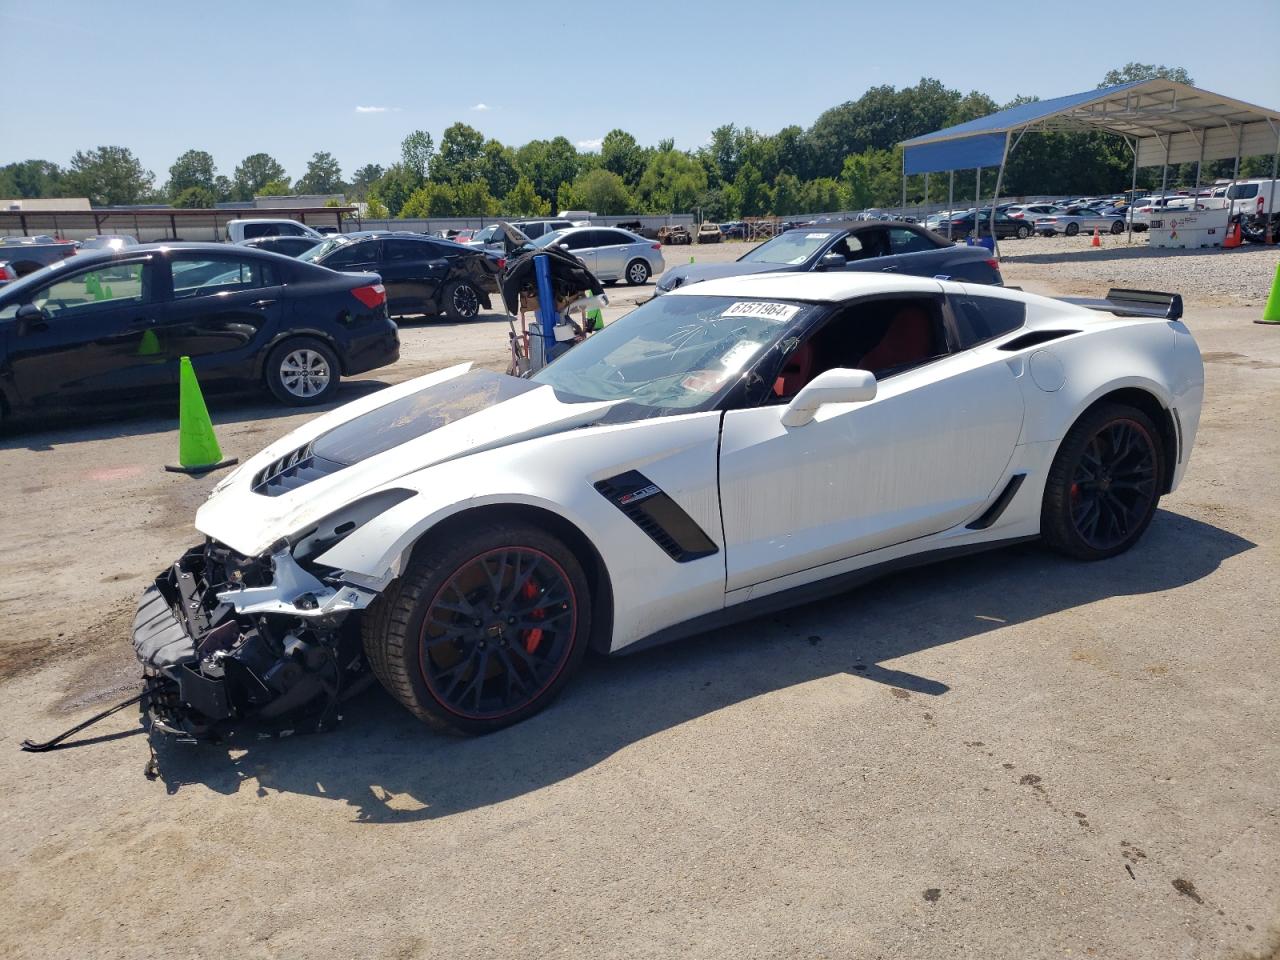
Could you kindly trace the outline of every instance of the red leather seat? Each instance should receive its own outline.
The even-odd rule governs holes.
[[[780,397],[794,396],[812,377],[815,358],[815,352],[811,341],[805,341],[788,357],[774,385],[774,393]]]
[[[934,339],[932,319],[924,309],[917,307],[904,307],[893,317],[884,336],[861,360],[861,368],[875,373],[922,361],[933,355]]]

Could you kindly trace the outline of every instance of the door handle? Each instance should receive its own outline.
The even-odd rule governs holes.
[[[260,299],[252,303],[251,306],[258,308],[269,306],[277,301],[274,299]]]
[[[889,266],[882,268],[882,272],[899,272],[900,268],[899,266]]]

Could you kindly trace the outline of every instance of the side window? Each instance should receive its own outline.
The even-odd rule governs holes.
[[[893,254],[902,254],[927,251],[936,249],[934,243],[916,232],[905,228],[890,228],[888,231],[891,250]]]
[[[596,231],[586,230],[570,234],[561,241],[567,245],[570,250],[585,249],[596,246],[595,239]]]
[[[301,225],[290,223],[283,223],[278,225],[278,235],[285,236],[302,236],[305,232]]]
[[[961,349],[966,349],[983,342],[1021,328],[1025,322],[1025,304],[1019,301],[993,297],[969,296],[950,298],[956,321]]]
[[[518,225],[518,229],[531,239],[536,239],[541,236],[547,231],[547,227],[545,223],[538,222],[524,225]]]
[[[605,236],[605,244],[610,245],[629,245],[635,242],[631,237],[619,231],[601,231]]]
[[[374,243],[368,241],[352,243],[339,248],[326,259],[323,265],[336,270],[341,270],[359,263],[365,263],[372,259],[374,252]]]
[[[280,229],[276,224],[264,223],[251,223],[243,225],[243,235],[245,239],[249,239],[261,237],[272,237],[280,235]]]
[[[141,303],[149,299],[148,279],[142,263],[112,264],[58,279],[34,294],[31,301],[54,319],[73,318],[82,314],[87,315],[104,308],[133,303]]]
[[[864,256],[861,242],[856,235],[847,235],[839,240],[831,249],[829,252],[838,253],[844,256],[847,260],[858,259]]]
[[[176,259],[172,261],[174,300],[203,297],[261,287],[267,284],[263,266],[259,261],[245,260],[232,257],[208,257],[199,259]]]
[[[384,240],[384,258],[387,262],[398,263],[423,260],[429,258],[432,254],[429,244],[412,240],[398,239]]]

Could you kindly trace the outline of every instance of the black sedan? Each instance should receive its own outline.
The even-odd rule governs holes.
[[[891,272],[928,277],[944,277],[967,283],[1002,284],[998,263],[985,248],[960,246],[919,225],[902,222],[877,220],[810,225],[787,230],[749,251],[735,262],[684,266],[666,270],[656,285],[658,296],[680,286],[704,280],[766,272],[796,272],[833,270],[871,272]]]
[[[192,243],[179,246],[148,244],[78,255],[0,288],[0,410],[6,415],[19,411],[154,396],[176,398],[180,357],[190,356],[202,384],[220,381],[265,384],[280,401],[292,405],[316,404],[331,398],[341,378],[393,363],[399,355],[398,333],[387,312],[386,293],[378,275],[341,273],[279,255],[237,246]]]
[[[439,238],[408,232],[380,232],[375,234],[334,236],[300,258],[335,270],[377,272],[386,284],[390,315],[443,314],[454,320],[471,320],[479,314],[481,307],[491,308],[490,294],[498,292],[497,277],[503,265],[501,256]]]
[[[314,237],[304,236],[282,235],[259,237],[240,241],[237,245],[278,253],[292,257],[296,257],[310,250],[319,243]]]
[[[1020,218],[1013,218],[998,209],[995,218],[995,230],[997,239],[1024,239],[1032,235],[1033,227],[1027,220]],[[936,228],[940,234],[946,235],[950,223],[950,234],[953,239],[964,239],[974,231],[974,212],[970,212],[955,215],[941,221]],[[987,237],[991,236],[991,212],[989,208],[979,213],[978,237]]]

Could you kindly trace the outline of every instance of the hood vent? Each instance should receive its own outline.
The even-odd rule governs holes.
[[[254,475],[251,487],[252,492],[267,496],[278,496],[342,469],[345,465],[314,455],[314,441],[274,461]]]

